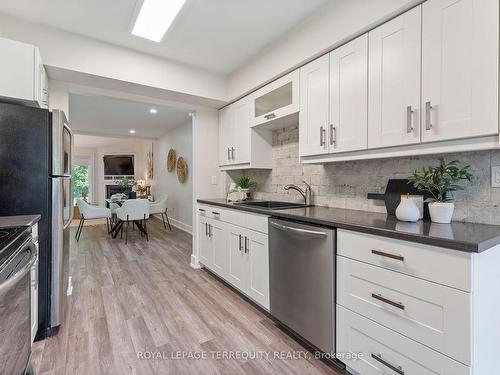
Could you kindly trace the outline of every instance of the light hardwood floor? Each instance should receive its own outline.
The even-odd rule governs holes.
[[[34,366],[39,375],[116,374],[340,374],[313,358],[289,359],[290,352],[300,356],[305,350],[284,333],[264,314],[206,271],[190,269],[191,236],[174,228],[173,232],[167,232],[159,221],[149,220],[150,241],[141,238],[137,230],[130,235],[128,245],[118,238],[114,240],[109,237],[104,226],[86,227],[78,244],[72,237],[70,264],[74,292],[67,300],[65,321],[57,335],[34,344],[33,353]],[[215,355],[229,355],[230,351],[257,353],[263,356],[269,353],[269,358],[257,359],[216,359]],[[206,355],[208,359],[172,359],[173,354],[180,356],[179,352]],[[140,359],[141,353],[164,357],[153,359]],[[278,353],[283,358],[274,358]]]

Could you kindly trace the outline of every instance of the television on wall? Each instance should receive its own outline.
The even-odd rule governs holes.
[[[104,167],[104,175],[109,176],[134,176],[134,155],[103,155]]]

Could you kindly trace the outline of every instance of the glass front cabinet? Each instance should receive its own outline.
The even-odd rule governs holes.
[[[297,70],[282,77],[251,94],[251,127],[264,126],[277,120],[282,119],[291,115],[298,113],[299,109],[299,71]]]

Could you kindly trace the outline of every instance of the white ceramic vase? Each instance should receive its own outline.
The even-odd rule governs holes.
[[[420,212],[415,202],[412,198],[401,197],[401,201],[396,210],[396,217],[401,221],[411,222],[415,222],[419,220],[420,216]]]
[[[446,224],[450,223],[453,215],[454,209],[454,203],[434,202],[429,203],[429,211],[432,222]]]

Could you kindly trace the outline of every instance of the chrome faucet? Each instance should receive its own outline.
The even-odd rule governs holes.
[[[311,204],[311,200],[312,194],[310,185],[303,181],[303,182],[306,186],[305,190],[303,190],[299,187],[293,184],[289,184],[285,186],[284,187],[285,190],[291,190],[289,189],[295,190],[300,193],[303,197],[304,198],[304,202],[307,206]]]

